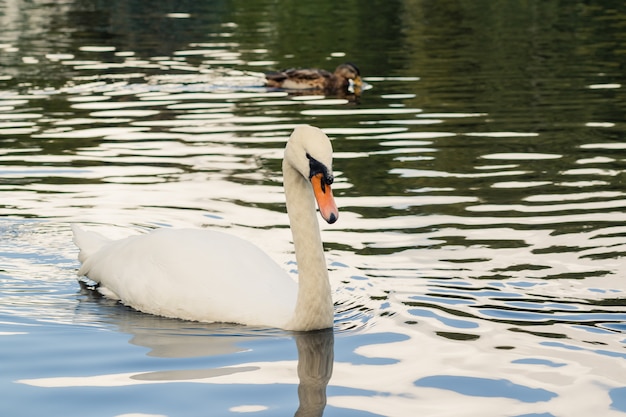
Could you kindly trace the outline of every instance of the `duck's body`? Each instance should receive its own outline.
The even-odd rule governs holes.
[[[322,92],[329,95],[346,94],[359,94],[362,84],[359,69],[353,64],[349,63],[345,63],[338,66],[333,73],[322,69],[292,69],[266,74],[266,86],[273,88],[277,88],[289,90],[309,90]]]
[[[320,130],[309,126],[296,128],[287,145],[283,167],[285,192],[299,270],[298,284],[261,249],[249,242],[228,234],[200,229],[159,229],[151,233],[113,241],[74,226],[74,241],[81,250],[79,257],[82,265],[78,273],[98,282],[101,293],[143,312],[169,317],[208,322],[227,322],[275,327],[292,330],[311,330],[331,327],[333,323],[333,306],[327,272],[315,209],[316,198],[322,215],[331,224],[338,216],[330,188],[332,181],[330,141]]]

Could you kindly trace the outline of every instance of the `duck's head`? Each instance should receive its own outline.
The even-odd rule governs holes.
[[[334,76],[340,77],[347,80],[356,94],[361,90],[363,82],[361,78],[360,71],[357,66],[351,63],[343,63],[336,68],[334,72]]]
[[[302,125],[295,128],[288,142],[285,152],[285,160],[295,168],[302,176],[310,181],[321,215],[327,223],[334,223],[338,218],[338,210],[330,187],[334,180],[332,168],[332,146],[329,138],[318,128],[307,125]]]

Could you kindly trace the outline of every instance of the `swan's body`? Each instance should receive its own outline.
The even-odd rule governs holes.
[[[228,322],[276,327],[292,330],[311,330],[333,327],[333,306],[329,281],[315,209],[316,198],[322,217],[331,224],[338,216],[330,188],[332,181],[332,150],[329,139],[319,129],[303,125],[295,129],[287,144],[283,164],[284,187],[299,273],[298,284],[277,264],[259,248],[249,242],[228,234],[200,229],[159,229],[151,233],[115,241],[109,240],[98,234],[73,227],[75,244],[81,249],[79,259],[83,263],[78,273],[98,283],[100,292],[140,311],[168,317],[210,322]]]

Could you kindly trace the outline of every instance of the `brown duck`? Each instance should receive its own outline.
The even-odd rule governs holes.
[[[355,94],[356,95],[360,94],[362,86],[362,82],[359,69],[353,64],[349,63],[345,63],[338,66],[333,73],[320,69],[290,69],[266,74],[266,86],[272,88],[277,88],[289,90],[311,90],[329,95]]]

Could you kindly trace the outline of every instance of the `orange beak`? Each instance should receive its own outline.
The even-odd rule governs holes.
[[[314,194],[316,200],[322,217],[327,223],[332,224],[338,219],[338,210],[334,199],[332,193],[330,185],[324,181],[324,176],[321,172],[311,177]]]

